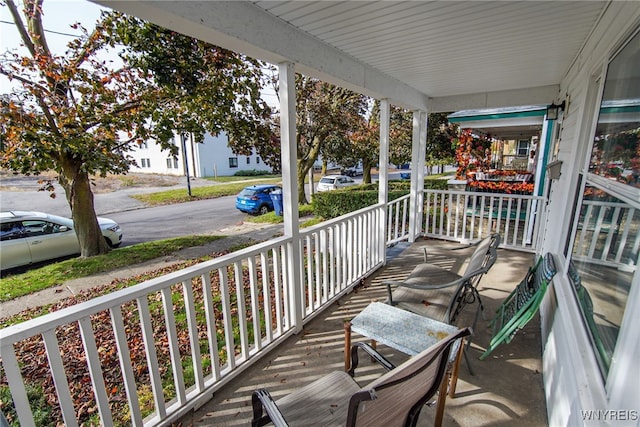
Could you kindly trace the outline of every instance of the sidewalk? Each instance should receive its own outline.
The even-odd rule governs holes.
[[[223,238],[202,246],[186,248],[173,254],[138,264],[108,272],[71,280],[63,284],[4,302],[0,302],[0,318],[9,317],[17,314],[24,310],[46,304],[52,304],[75,295],[82,290],[108,284],[117,279],[124,279],[152,271],[168,267],[177,263],[197,258],[214,253],[218,253],[236,246],[253,242],[258,242],[270,239],[282,233],[282,224],[255,224],[246,222],[241,225],[218,230],[217,234],[227,236]]]

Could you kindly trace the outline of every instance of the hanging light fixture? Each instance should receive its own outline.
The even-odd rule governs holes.
[[[560,111],[564,111],[565,107],[565,102],[564,100],[561,104],[557,104],[553,103],[547,107],[546,114],[547,121],[548,120],[557,120]]]

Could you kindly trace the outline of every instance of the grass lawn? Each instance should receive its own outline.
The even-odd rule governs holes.
[[[199,187],[191,187],[192,196],[189,196],[184,188],[164,191],[146,194],[133,195],[132,197],[152,206],[164,205],[199,200],[210,199],[214,198],[235,195],[250,183],[244,182],[238,182],[235,180],[231,183]],[[252,180],[250,185],[278,183],[282,180],[280,177]]]
[[[44,289],[62,284],[67,281],[140,263],[163,256],[169,255],[187,247],[199,246],[222,238],[225,236],[188,236],[143,243],[112,250],[107,254],[89,258],[74,258],[30,270],[24,273],[6,276],[0,280],[0,301],[6,301]]]

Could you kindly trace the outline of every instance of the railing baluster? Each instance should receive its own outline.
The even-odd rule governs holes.
[[[632,209],[627,209],[625,222],[624,223],[622,235],[619,241],[618,245],[618,249],[615,255],[615,262],[620,264],[622,260],[622,256],[627,245],[627,241],[633,220],[635,209],[631,208]],[[635,249],[631,253],[637,253],[637,245]],[[636,233],[636,244],[638,241],[638,233]]]
[[[259,292],[257,276],[257,269],[255,255],[248,258],[249,282],[249,286],[251,306],[251,315],[254,334],[254,352],[259,351],[262,347],[262,334],[260,322],[260,315]]]
[[[21,426],[34,427],[35,423],[27,395],[19,363],[16,357],[15,349],[13,343],[5,341],[0,344],[0,357],[2,361],[5,374],[13,399],[14,406]]]
[[[284,327],[283,323],[284,313],[283,301],[285,300],[282,292],[281,271],[281,262],[280,253],[281,247],[272,248],[273,269],[274,283],[274,295],[276,303],[276,329],[279,335],[283,334]]]
[[[42,334],[48,359],[50,366],[59,403],[62,413],[64,421],[66,426],[77,426],[76,416],[72,398],[69,387],[66,374],[64,368],[63,361],[60,352],[57,338],[54,330],[49,330]]]
[[[221,378],[220,371],[220,361],[218,349],[217,330],[214,306],[213,305],[213,291],[211,281],[211,277],[209,273],[201,275],[202,282],[204,306],[207,332],[209,352],[211,360],[212,372],[212,378],[216,381]]]
[[[270,278],[268,258],[268,254],[265,252],[260,252],[260,260],[262,279],[262,285],[263,305],[265,324],[265,338],[267,343],[270,343],[273,339],[273,316],[271,308],[272,300],[270,290]]]
[[[229,287],[230,287],[227,269],[227,267],[223,267],[218,270],[220,281],[220,291],[224,330],[225,340],[225,345],[227,356],[227,363],[229,370],[233,370],[236,366],[235,347],[235,342],[233,332],[233,327],[231,311],[231,300]]]
[[[185,305],[186,316],[191,350],[192,363],[195,379],[194,377],[196,391],[199,393],[203,391],[204,387],[204,377],[203,373],[200,346],[198,332],[198,327],[196,317],[196,312],[192,281],[190,280],[186,280],[182,282]]]
[[[184,378],[182,366],[175,320],[172,297],[173,295],[171,287],[167,287],[162,289],[161,293],[162,297],[166,331],[168,340],[167,341],[170,356],[174,382],[178,403],[183,404],[186,399]]]
[[[249,357],[249,345],[247,324],[246,305],[245,294],[244,290],[243,269],[242,263],[239,261],[234,262],[234,279],[236,287],[236,297],[238,326],[240,337],[241,354],[242,360],[247,360]]]
[[[321,301],[323,303],[329,300],[330,296],[329,292],[328,261],[329,255],[328,246],[327,231],[323,229],[319,231],[319,242],[316,247],[319,259],[317,271],[317,275],[321,278],[322,287],[318,286],[318,291],[322,296]]]
[[[166,417],[166,411],[164,395],[157,357],[149,308],[147,295],[137,298],[137,302],[143,339],[145,346],[145,351],[152,389],[153,393],[155,409],[158,417],[161,419]]]
[[[110,316],[114,331],[114,335],[119,357],[119,361],[124,383],[124,387],[127,397],[130,413],[130,422],[134,427],[143,426],[143,421],[138,399],[136,383],[134,373],[132,367],[132,363],[129,348],[127,341],[127,336],[122,315],[121,306],[110,308]]]
[[[100,418],[102,425],[108,426],[113,425],[113,420],[106,389],[94,334],[89,317],[83,317],[78,322],[84,349],[86,353],[86,359],[89,372],[93,387],[94,394],[98,408]]]

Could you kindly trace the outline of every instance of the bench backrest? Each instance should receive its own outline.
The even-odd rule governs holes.
[[[487,357],[500,343],[509,343],[517,331],[523,327],[532,319],[539,308],[547,288],[557,271],[552,253],[548,253],[540,257],[534,266],[530,268],[525,277],[497,309],[496,315],[491,322],[493,329],[493,335],[488,348],[481,356],[481,360]]]

